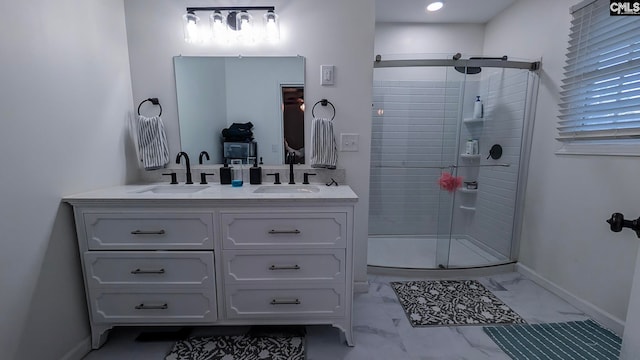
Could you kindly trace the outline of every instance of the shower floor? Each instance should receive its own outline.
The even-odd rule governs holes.
[[[436,261],[436,252],[437,238],[400,236],[396,237],[370,236],[368,240],[368,265],[390,267],[420,269],[431,269],[438,268]],[[492,265],[504,262],[507,258],[499,258],[485,251],[465,238],[452,238],[450,244],[449,267],[472,267]]]

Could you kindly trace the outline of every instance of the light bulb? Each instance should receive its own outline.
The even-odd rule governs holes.
[[[219,11],[216,11],[210,15],[210,23],[212,39],[219,42],[224,42],[228,41],[226,20]]]
[[[265,39],[268,41],[274,42],[279,40],[280,36],[279,24],[278,17],[279,17],[273,10],[269,10],[264,14],[265,32]]]
[[[426,8],[427,11],[431,11],[431,12],[440,10],[443,6],[445,4],[441,1],[437,1],[430,3]]]
[[[183,16],[185,41],[191,43],[195,43],[199,41],[198,23],[199,19],[193,12],[189,12]]]
[[[238,39],[243,42],[252,43],[254,39],[253,36],[252,21],[252,17],[247,11],[242,11],[237,14],[237,23]]]

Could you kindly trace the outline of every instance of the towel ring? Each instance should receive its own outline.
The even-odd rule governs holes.
[[[316,102],[312,108],[312,115],[315,119],[315,116],[314,111],[317,105],[320,104],[325,107],[328,105],[330,105],[333,110],[333,115],[331,119],[332,121],[335,117],[336,113],[335,107],[331,102],[326,99],[323,99],[317,102]]]
[[[158,98],[149,98],[147,99],[142,101],[139,105],[137,111],[138,115],[140,115],[140,108],[142,104],[148,101],[149,101],[154,105],[158,105],[160,108],[160,112],[158,116],[161,116],[162,112],[162,107],[160,103],[159,102]]]

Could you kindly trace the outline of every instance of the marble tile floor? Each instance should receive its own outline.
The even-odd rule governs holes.
[[[435,279],[427,277],[405,276],[369,275],[369,293],[357,295],[354,301],[354,331],[355,347],[348,347],[340,342],[339,331],[329,326],[307,326],[306,360],[433,360],[437,359],[448,360],[510,360],[484,332],[480,326],[436,327],[412,328],[389,282],[394,281]],[[481,277],[464,277],[459,279],[477,279],[529,323],[535,323],[586,320],[587,316],[560,298],[518,273],[513,272]],[[107,342],[101,349],[92,351],[84,360],[131,359],[164,359],[164,355],[171,349],[174,341],[150,342],[138,342],[134,341],[140,330],[136,328],[116,328],[112,332]],[[196,328],[195,334],[233,334],[246,329],[233,327]]]

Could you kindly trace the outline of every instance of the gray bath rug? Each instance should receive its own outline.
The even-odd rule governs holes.
[[[282,337],[239,335],[237,336],[218,336],[196,337],[176,342],[171,351],[165,358],[165,360],[303,360],[305,357],[304,337],[292,336],[294,337]]]
[[[509,324],[526,323],[519,315],[507,306],[476,280],[439,280],[437,281],[419,281],[391,282],[390,284],[395,291],[409,321],[413,327],[497,324]]]

